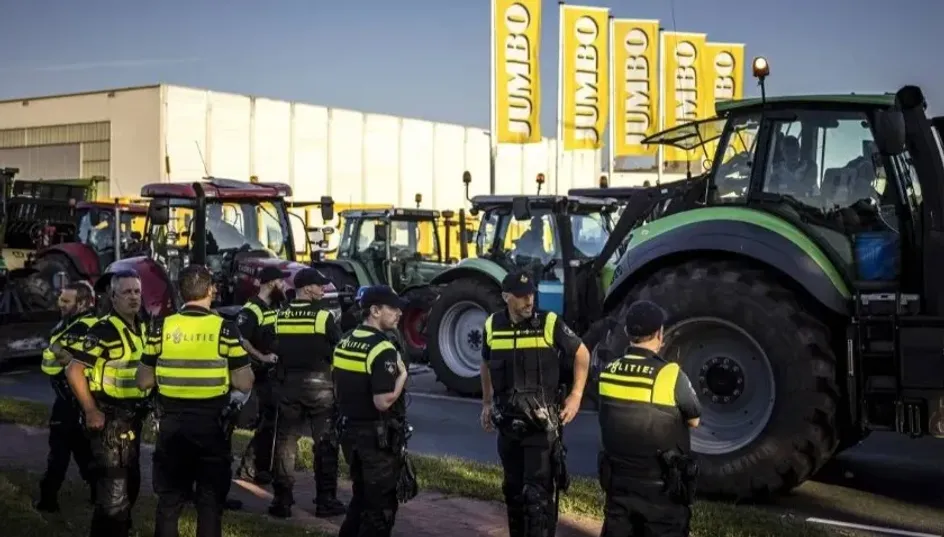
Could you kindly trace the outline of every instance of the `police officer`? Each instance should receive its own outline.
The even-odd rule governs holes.
[[[323,437],[329,426],[333,426],[332,414],[334,398],[331,370],[331,358],[334,346],[341,340],[341,334],[331,313],[318,304],[324,295],[323,287],[331,282],[314,268],[306,268],[299,271],[294,277],[295,299],[284,309],[279,312],[276,327],[280,356],[277,366],[277,377],[281,380],[276,437],[276,460],[273,487],[274,497],[268,513],[281,518],[290,517],[293,503],[294,473],[298,439],[304,428],[309,431],[314,442],[316,497],[316,516],[323,517],[337,516],[345,512],[344,506],[337,499],[337,467],[321,461]]]
[[[197,537],[222,537],[222,513],[231,478],[231,447],[225,424],[224,413],[229,405],[231,389],[246,393],[252,389],[253,376],[247,351],[243,348],[237,326],[210,311],[215,292],[211,272],[202,265],[190,265],[180,272],[178,285],[185,304],[179,312],[153,324],[147,340],[147,346],[137,371],[137,386],[143,390],[155,387],[162,414],[154,456],[153,485],[158,498],[154,533],[155,537],[177,537],[180,512],[193,498],[197,512]]]
[[[141,280],[133,270],[115,273],[110,282],[111,312],[90,328],[87,335],[69,349],[73,357],[66,371],[68,381],[83,411],[86,428],[91,432],[91,445],[96,472],[97,493],[90,531],[92,537],[127,537],[131,527],[131,510],[139,494],[141,477],[139,459],[142,424],[148,412],[148,392],[137,388],[134,377],[144,345],[145,325],[138,316],[141,305]]]
[[[92,456],[89,444],[81,425],[78,406],[69,388],[64,371],[72,357],[67,348],[86,334],[88,329],[98,321],[92,313],[94,302],[91,286],[86,282],[77,282],[69,285],[61,291],[58,298],[61,320],[52,330],[48,347],[43,352],[41,370],[49,376],[55,396],[49,423],[49,451],[46,471],[40,482],[40,497],[35,507],[39,510],[53,513],[59,510],[58,493],[65,478],[71,458],[75,458],[81,477],[89,484],[93,503],[95,492],[91,465]]]
[[[607,364],[599,378],[599,418],[603,448],[600,454],[600,481],[605,494],[605,519],[601,537],[640,535],[660,537],[689,536],[690,504],[696,470],[690,455],[690,429],[699,425],[700,405],[689,380],[678,364],[666,361],[657,354],[663,343],[663,328],[666,318],[664,311],[651,301],[637,301],[628,308],[625,329],[630,343],[623,356]]]
[[[336,346],[333,357],[334,377],[339,409],[344,425],[341,444],[353,484],[353,495],[338,537],[389,536],[393,528],[398,505],[397,484],[402,470],[398,453],[406,434],[406,407],[402,397],[408,374],[407,369],[394,345],[389,340],[386,333],[397,328],[405,302],[389,286],[375,286],[365,290],[361,298],[365,320]]]
[[[237,323],[246,349],[252,359],[252,366],[255,377],[253,391],[257,400],[258,408],[255,431],[244,453],[237,473],[242,478],[266,485],[272,481],[271,477],[275,413],[276,403],[268,373],[278,358],[274,352],[275,334],[275,323],[278,306],[284,298],[285,285],[283,271],[272,266],[263,268],[258,277],[259,293],[248,300],[237,316]]]
[[[556,313],[534,310],[535,286],[530,275],[520,272],[507,275],[502,283],[502,295],[507,308],[486,318],[481,370],[483,395],[482,426],[487,430],[498,429],[498,450],[504,471],[503,490],[507,511],[510,536],[515,537],[544,537],[553,535],[556,529],[558,509],[556,496],[567,480],[560,428],[573,420],[579,410],[589,366],[589,350]],[[561,406],[557,397],[561,382],[561,371],[572,359],[574,366],[573,387]]]

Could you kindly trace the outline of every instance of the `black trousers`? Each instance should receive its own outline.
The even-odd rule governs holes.
[[[605,517],[601,537],[688,537],[691,514],[691,507],[673,502],[663,491],[663,483],[655,480],[640,479],[624,471],[601,452],[599,459],[599,477],[601,486],[605,494]]]
[[[230,439],[218,416],[198,413],[165,414],[161,420],[153,462],[153,486],[158,498],[154,533],[155,537],[179,537],[178,522],[182,509],[193,500],[197,513],[196,537],[222,537],[222,514],[231,479],[231,454]]]
[[[46,470],[40,482],[40,501],[44,503],[57,501],[57,496],[66,476],[71,459],[75,458],[81,478],[94,488],[93,458],[89,440],[80,421],[80,412],[70,393],[59,393],[63,386],[59,385],[49,421],[49,450]]]
[[[295,481],[294,474],[299,438],[304,434],[309,434],[314,443],[316,501],[323,501],[336,498],[338,483],[338,467],[336,451],[325,438],[332,424],[334,404],[333,388],[330,379],[324,376],[294,375],[290,373],[280,387],[279,415],[276,433],[276,455],[273,488],[274,495],[273,504],[288,506],[294,505],[293,489]]]
[[[140,459],[140,451],[142,428],[144,417],[139,410],[119,406],[101,405],[100,410],[107,416],[103,430],[90,433],[90,441],[96,485],[96,500],[90,528],[90,537],[128,537],[131,526],[131,510],[139,495],[141,482]]]
[[[264,371],[257,376],[253,389],[253,395],[256,399],[255,404],[256,415],[254,421],[254,433],[242,456],[239,466],[239,475],[254,478],[264,473],[269,473],[273,471],[273,446],[276,423],[276,412],[278,404],[274,388],[275,383]]]
[[[350,475],[353,485],[353,495],[339,532],[338,537],[389,537],[393,530],[398,504],[396,492],[400,468],[399,457],[390,449],[380,449],[375,424],[356,424],[348,423],[341,437],[341,446],[350,469]]]
[[[498,451],[503,469],[503,490],[507,511],[510,537],[552,537],[556,532],[558,510],[555,501],[555,483],[552,460],[552,449],[556,436],[546,432],[515,434],[507,431],[499,430],[498,441]]]

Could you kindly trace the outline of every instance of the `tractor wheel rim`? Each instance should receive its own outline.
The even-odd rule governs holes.
[[[685,320],[666,330],[664,352],[665,359],[679,362],[682,369],[689,377],[702,405],[701,425],[691,431],[692,450],[702,454],[719,455],[733,452],[750,444],[764,431],[773,412],[776,396],[776,382],[771,362],[760,344],[744,330],[732,322],[712,317],[699,317]]]
[[[481,355],[484,332],[484,324],[487,317],[486,311],[477,304],[470,301],[461,301],[450,307],[446,312],[442,320],[438,336],[439,347],[444,364],[454,373],[460,377],[469,378],[478,376],[480,372]]]
[[[422,327],[424,323],[424,318],[427,312],[416,308],[409,308],[404,312],[403,327],[402,331],[407,344],[414,348],[422,349],[426,347],[426,339],[422,333]]]

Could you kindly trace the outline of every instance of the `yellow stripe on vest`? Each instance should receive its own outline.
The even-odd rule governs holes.
[[[676,407],[675,389],[680,369],[678,363],[669,363],[660,370],[654,379],[643,377],[610,373],[600,373],[599,392],[600,396],[617,400],[653,404],[672,407]],[[651,385],[651,387],[626,385],[627,384]]]

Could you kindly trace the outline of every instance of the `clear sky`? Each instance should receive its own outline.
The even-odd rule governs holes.
[[[0,45],[0,99],[75,92],[162,82],[487,128],[489,100],[489,0],[255,0],[0,0],[2,27]],[[766,55],[772,67],[768,93],[873,92],[894,91],[905,82],[923,85],[933,113],[944,113],[944,72],[941,30],[944,25],[944,0],[673,0],[663,0],[588,0],[585,4],[611,8],[615,17],[660,19],[664,28],[707,33],[709,40],[747,43],[747,56]],[[545,0],[542,51],[542,125],[551,137],[556,115],[557,2]],[[754,84],[748,84],[745,95],[758,94]]]

